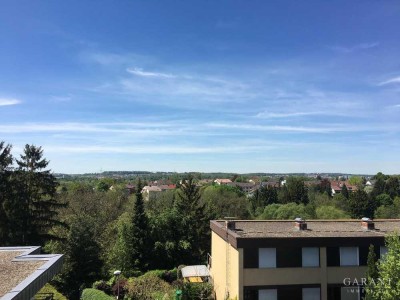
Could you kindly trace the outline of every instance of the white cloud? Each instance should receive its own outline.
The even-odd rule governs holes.
[[[16,105],[21,103],[21,101],[17,99],[5,98],[0,98],[0,106],[5,106]]]
[[[354,52],[358,50],[364,50],[377,47],[379,44],[378,42],[375,42],[371,43],[361,43],[353,46],[347,47],[349,46],[334,46],[330,47],[332,50],[343,53],[350,53]]]
[[[117,66],[133,64],[140,62],[143,63],[143,62],[152,61],[151,57],[133,53],[124,53],[120,54],[116,53],[98,52],[85,52],[80,54],[80,59],[86,62],[98,64],[104,66]]]
[[[143,71],[143,69],[139,68],[132,68],[134,69],[128,68],[127,71],[128,72],[135,75],[143,77],[147,77],[166,78],[176,78],[176,76],[171,74],[162,73],[156,72],[151,72]]]
[[[229,147],[223,146],[177,146],[161,145],[157,146],[153,145],[145,145],[125,146],[119,145],[118,147],[106,146],[89,146],[85,145],[63,146],[45,146],[42,147],[48,152],[65,153],[105,153],[128,154],[196,154],[219,153],[249,153],[269,150],[275,147],[271,146],[233,146]]]
[[[207,123],[206,126],[213,128],[219,128],[237,130],[260,131],[274,132],[301,133],[329,133],[352,132],[375,131],[400,131],[397,125],[389,126],[374,126],[370,125],[362,126],[355,126],[347,124],[334,124],[331,126],[319,126],[307,127],[303,126],[277,125],[269,125],[247,124],[218,123]]]
[[[299,112],[281,113],[277,113],[265,111],[257,114],[256,117],[263,118],[282,118],[299,117],[303,116],[322,115],[333,115],[333,113],[321,111],[307,112]]]
[[[179,130],[176,129],[173,131],[168,128],[174,125],[172,124],[150,123],[78,123],[63,122],[59,123],[34,123],[14,124],[0,125],[0,132],[5,133],[10,133],[49,132],[65,132],[88,133],[136,133],[145,135],[146,134],[164,134],[162,135],[178,134],[182,128]]]
[[[378,85],[380,86],[389,84],[394,83],[400,83],[400,76],[396,77],[395,77],[385,81],[379,83]]]

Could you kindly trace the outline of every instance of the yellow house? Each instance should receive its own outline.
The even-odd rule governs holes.
[[[369,245],[373,245],[378,258],[387,251],[384,245],[385,235],[394,231],[400,229],[400,220],[377,220],[373,221],[367,218],[361,220],[331,220],[305,221],[299,218],[294,221],[245,221],[241,220],[219,221],[211,221],[212,238],[210,274],[217,300],[231,299],[246,300],[360,300],[364,294],[363,283],[365,277]]]

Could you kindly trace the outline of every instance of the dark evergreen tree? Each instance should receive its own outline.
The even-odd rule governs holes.
[[[349,192],[347,188],[346,184],[343,183],[341,189],[341,194],[347,199],[349,199]]]
[[[270,205],[271,204],[278,203],[278,195],[277,190],[275,187],[271,186],[265,186],[260,189],[261,198],[262,202],[262,206]]]
[[[12,189],[10,180],[11,172],[11,167],[13,159],[11,153],[11,145],[7,145],[2,141],[0,141],[0,246],[4,246],[9,244],[9,233],[11,229],[9,225],[9,217],[7,214],[6,203],[11,199]]]
[[[48,234],[48,230],[56,225],[65,225],[57,219],[58,214],[57,209],[65,205],[59,203],[56,199],[56,188],[58,184],[55,178],[50,172],[50,170],[44,170],[48,165],[48,161],[43,158],[43,152],[42,148],[31,145],[26,145],[20,160],[17,160],[18,168],[15,174],[16,193],[14,198],[14,202],[11,208],[17,204],[19,212],[14,221],[20,224],[22,232],[22,236],[15,236],[16,239],[20,239],[20,244],[27,245],[43,244],[46,239],[55,238]]]
[[[182,254],[184,255],[183,262],[188,264],[191,263],[199,263],[203,258],[203,262],[206,258],[206,254],[210,249],[210,239],[209,220],[205,213],[205,208],[204,204],[201,204],[200,199],[199,187],[195,183],[192,176],[190,174],[187,179],[183,180],[182,184],[178,193],[178,196],[174,204],[174,209],[180,221],[180,228],[182,236],[182,241],[187,244],[186,251]]]
[[[326,178],[322,179],[319,185],[319,192],[322,193],[328,193],[326,194],[330,197],[332,197],[332,190],[330,181]]]
[[[396,196],[400,195],[400,186],[398,177],[392,176],[386,181],[385,188],[385,193],[388,194],[393,200]]]
[[[294,202],[298,204],[302,203],[303,204],[308,204],[309,201],[308,196],[308,192],[307,188],[304,184],[304,182],[303,178],[291,176],[291,177],[287,178],[286,183],[281,190],[281,202],[283,203],[287,203]]]
[[[102,262],[100,259],[100,247],[95,238],[94,228],[92,218],[89,216],[83,214],[71,220],[69,233],[64,247],[65,259],[64,268],[62,274],[64,279],[62,287],[62,291],[72,300],[79,299],[81,291],[85,288],[91,287],[92,283],[99,278]]]
[[[382,176],[377,177],[377,178],[372,191],[371,194],[372,197],[375,198],[379,195],[385,192],[385,180],[383,176]]]
[[[356,191],[351,193],[349,197],[348,204],[349,202],[349,211],[352,217],[352,218],[359,219],[363,217],[366,217],[373,218],[374,211],[376,208],[374,204],[374,203],[366,192],[362,190],[358,190]]]
[[[139,178],[136,188],[134,208],[132,214],[131,221],[128,228],[128,239],[127,244],[130,262],[130,272],[139,271],[143,271],[147,269],[149,263],[148,260],[148,255],[150,247],[149,242],[149,224],[147,216],[144,209],[144,204],[143,197],[141,192],[143,187],[140,179]]]

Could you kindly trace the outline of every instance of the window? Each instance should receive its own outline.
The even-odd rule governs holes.
[[[278,299],[277,294],[277,290],[275,289],[266,289],[264,290],[259,290],[259,293],[258,300],[276,300]]]
[[[297,268],[302,267],[302,252],[301,247],[278,247],[280,248],[276,248],[276,267],[279,268]]]
[[[340,266],[358,266],[359,264],[358,247],[340,247]]]
[[[305,267],[319,267],[319,248],[313,247],[314,248],[308,247],[306,248],[302,248],[302,266]]]
[[[388,250],[386,246],[381,246],[380,249],[380,258],[384,257],[383,256],[387,254]]]
[[[276,248],[260,248],[259,251],[259,268],[276,268]]]
[[[302,299],[305,300],[320,300],[320,288],[303,288],[302,291]]]

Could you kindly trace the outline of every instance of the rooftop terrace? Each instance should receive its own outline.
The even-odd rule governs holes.
[[[40,255],[40,247],[0,247],[0,299],[3,300],[15,299],[13,300],[24,299],[31,299],[36,293],[42,287],[61,269],[62,261],[62,255],[56,254],[44,255]]]

